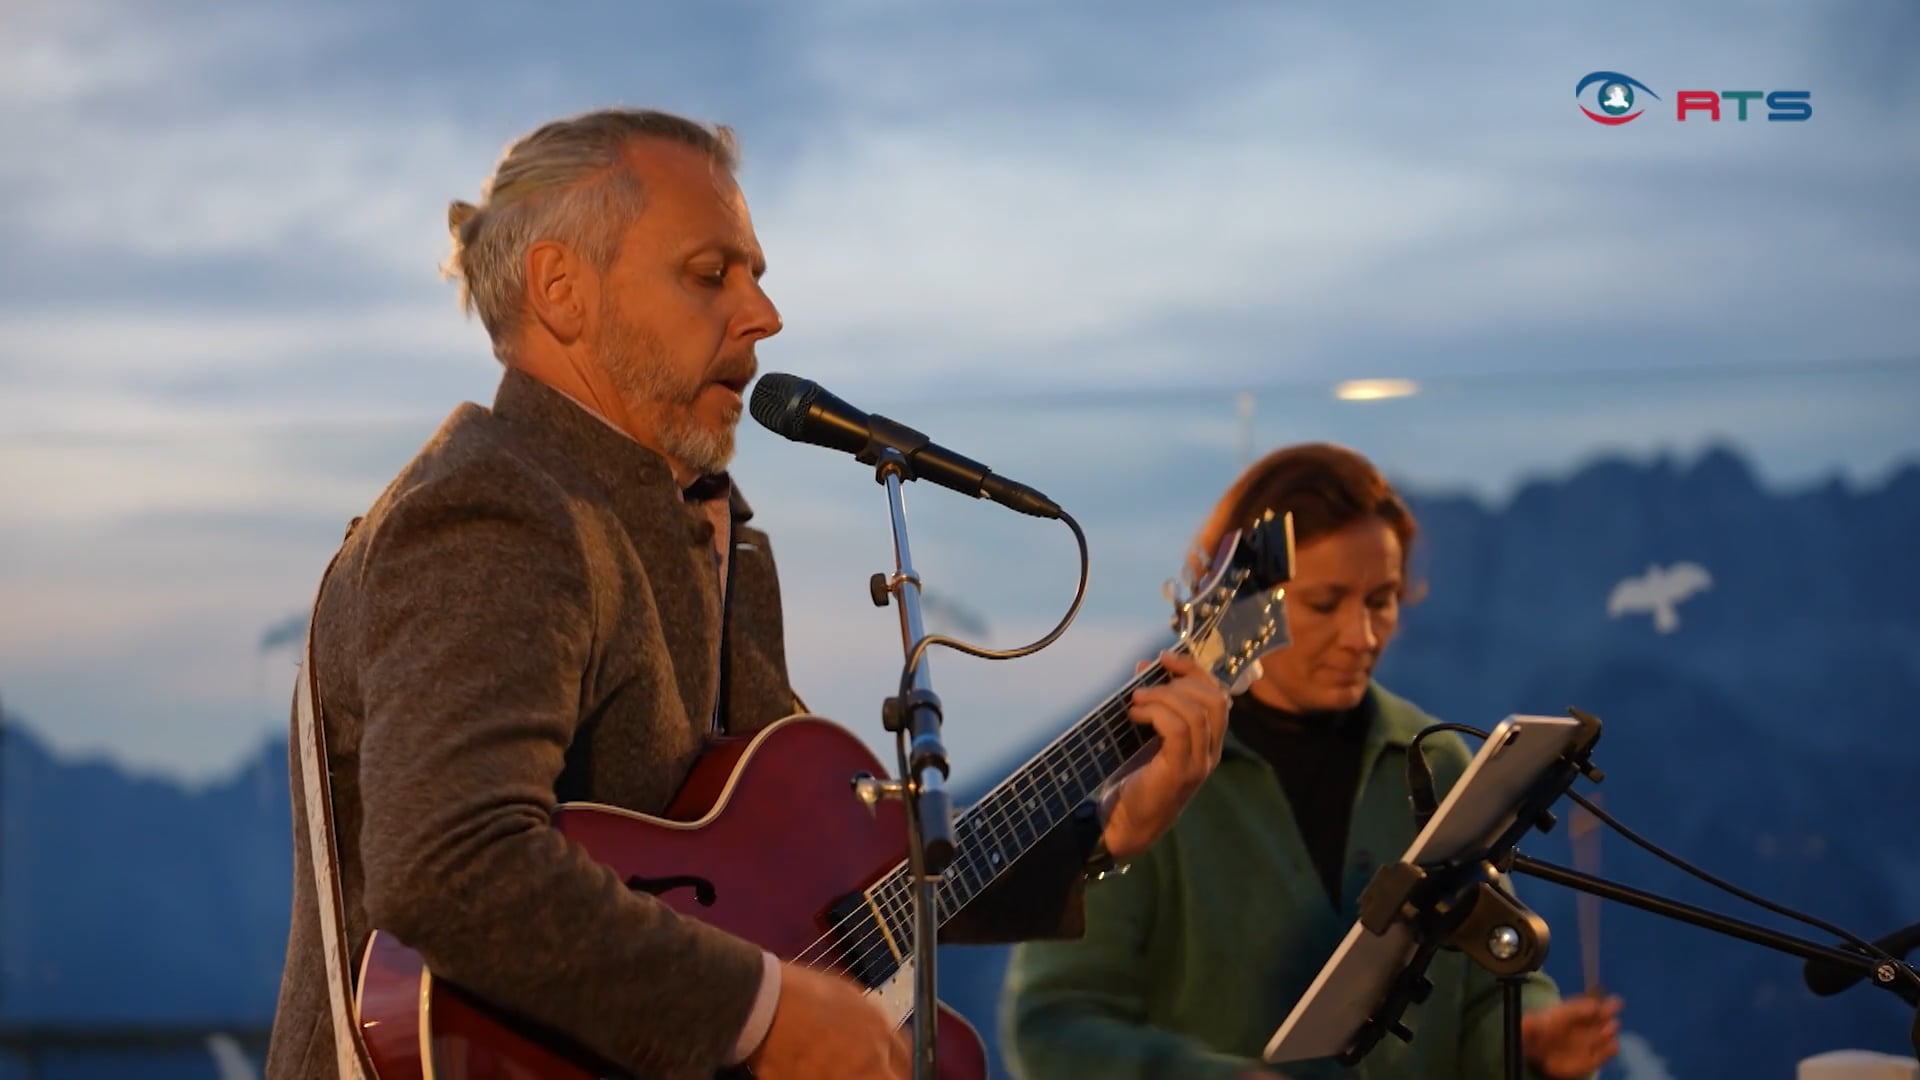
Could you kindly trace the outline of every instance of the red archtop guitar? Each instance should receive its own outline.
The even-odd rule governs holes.
[[[854,778],[886,776],[879,761],[859,738],[827,719],[797,714],[748,737],[718,740],[701,758],[662,818],[595,804],[564,803],[553,813],[554,826],[637,889],[647,890],[677,911],[748,939],[783,959],[843,973],[860,983],[904,1026],[913,1013],[913,883],[906,864],[905,809],[892,800],[870,806],[854,794]],[[361,959],[357,1025],[379,1080],[588,1080],[628,1075],[561,1036],[508,1014],[433,976],[419,956],[390,934],[375,930]],[[1153,749],[1151,730],[1128,719],[1130,692],[1168,678],[1155,662],[954,820],[955,856],[935,889],[942,926],[1104,783]],[[1174,598],[1178,645],[1237,693],[1257,674],[1257,658],[1286,643],[1282,594],[1292,566],[1291,520],[1270,518],[1225,537],[1188,598]],[[936,1028],[940,1080],[984,1080],[988,1072],[984,1043],[965,1019],[942,1003]]]

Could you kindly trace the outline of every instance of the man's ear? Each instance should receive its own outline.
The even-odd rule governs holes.
[[[526,275],[531,315],[561,344],[572,344],[586,332],[590,316],[597,306],[598,279],[590,267],[566,246],[556,241],[545,240],[533,244],[526,255]]]

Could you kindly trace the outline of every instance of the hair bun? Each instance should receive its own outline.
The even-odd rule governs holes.
[[[478,215],[480,209],[473,204],[460,200],[455,200],[449,204],[447,219],[449,231],[457,237],[461,235],[468,223]]]

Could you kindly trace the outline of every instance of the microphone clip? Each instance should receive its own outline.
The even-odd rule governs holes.
[[[878,480],[883,484],[886,473],[891,470],[905,482],[919,479],[914,466],[914,456],[931,443],[931,439],[923,433],[879,414],[869,414],[869,430],[867,443],[854,456],[857,461],[876,468]]]

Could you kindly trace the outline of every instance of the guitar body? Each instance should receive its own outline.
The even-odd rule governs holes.
[[[911,896],[904,806],[896,801],[863,802],[852,784],[862,774],[883,780],[885,771],[862,741],[836,724],[814,716],[792,716],[748,738],[719,740],[697,762],[663,817],[592,804],[562,804],[553,815],[554,825],[633,888],[650,892],[671,908],[756,943],[784,960],[849,974],[889,1016],[910,1025],[913,997]],[[378,1080],[594,1080],[629,1076],[563,1036],[490,1005],[434,977],[418,954],[390,935],[375,931],[361,959],[357,1024]],[[1149,750],[1149,730],[1129,719],[1131,690],[1169,677],[1155,662],[954,820],[956,857],[941,881],[943,918],[959,910],[1126,764]],[[1245,530],[1227,533],[1189,596],[1174,598],[1182,649],[1236,694],[1258,673],[1258,657],[1285,644],[1283,595],[1293,564],[1291,518],[1268,515]],[[936,1053],[940,1080],[986,1080],[985,1044],[965,1019],[941,1004],[936,1015]]]
[[[594,804],[570,803],[557,808],[553,823],[600,862],[676,910],[757,943],[787,961],[806,953],[810,965],[844,971],[837,958],[820,959],[819,943],[836,921],[831,910],[899,865],[907,854],[905,814],[898,801],[881,801],[871,814],[851,788],[856,774],[887,775],[867,746],[844,728],[818,717],[794,715],[750,737],[719,740],[696,764],[664,818]],[[432,975],[418,955],[388,933],[375,932],[363,956],[358,1005],[359,1030],[380,1080],[583,1080],[628,1075],[557,1035],[494,1008]],[[937,1016],[936,1049],[941,1080],[985,1080],[986,1049],[976,1029],[943,1004]],[[911,994],[911,967],[904,968],[892,991]]]

